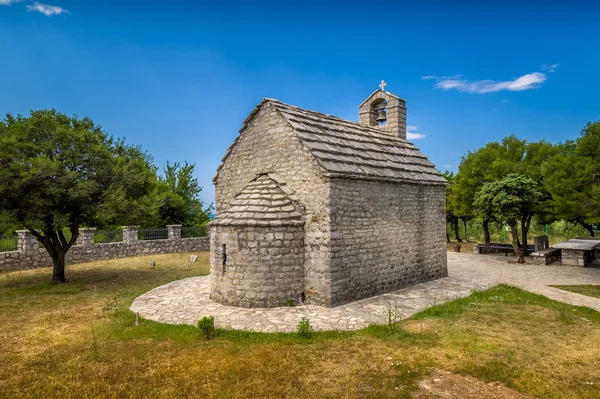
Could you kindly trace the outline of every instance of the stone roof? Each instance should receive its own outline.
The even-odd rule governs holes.
[[[230,203],[230,207],[217,215],[216,219],[212,221],[210,225],[244,225],[267,226],[298,225],[303,224],[302,211],[291,189],[275,174],[260,175],[248,184]]]
[[[446,180],[429,160],[411,143],[380,131],[372,127],[364,126],[355,122],[289,105],[274,99],[264,99],[246,119],[240,133],[263,105],[270,104],[278,110],[323,169],[325,175],[332,177],[341,177],[361,179],[410,182],[420,184],[447,184]],[[223,158],[225,160],[238,140],[238,136]]]

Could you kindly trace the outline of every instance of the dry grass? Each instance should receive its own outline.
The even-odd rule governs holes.
[[[563,304],[507,286],[499,286],[418,314],[394,331],[384,326],[373,326],[358,332],[314,333],[312,339],[302,339],[293,334],[263,334],[220,330],[217,339],[204,341],[195,327],[165,325],[144,320],[135,327],[135,316],[126,309],[135,297],[151,288],[173,280],[207,272],[208,255],[203,253],[197,263],[189,263],[187,254],[177,254],[89,263],[68,267],[69,284],[49,286],[50,269],[0,275],[0,397],[59,397],[63,398],[110,397],[295,398],[398,398],[420,397],[419,382],[426,374],[439,369],[472,376],[486,382],[501,382],[514,390],[545,398],[600,398],[600,352],[596,349],[600,338],[600,313]],[[102,310],[115,302],[119,303],[117,310]],[[156,260],[156,268],[149,267],[149,260]]]
[[[600,298],[600,285],[553,285],[552,287],[558,288],[564,290],[592,297]]]

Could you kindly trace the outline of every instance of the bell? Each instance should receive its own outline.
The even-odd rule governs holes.
[[[376,120],[378,122],[383,122],[387,120],[386,114],[384,109],[382,109],[378,111],[378,114]]]

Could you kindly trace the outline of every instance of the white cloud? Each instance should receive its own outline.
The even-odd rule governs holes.
[[[451,168],[454,166],[449,164],[443,164],[445,165],[441,165],[445,168]]]
[[[548,71],[546,72],[552,73],[556,71],[556,70],[559,66],[559,64],[555,64],[547,65],[549,64],[545,64],[540,68],[544,71]]]
[[[427,137],[423,134],[415,132],[419,128],[416,126],[410,125],[408,126],[407,127],[407,139],[410,140],[418,140]]]
[[[0,0],[0,5],[9,5],[23,1],[24,0]]]
[[[55,6],[43,4],[35,2],[31,5],[27,5],[27,9],[30,11],[34,11],[42,13],[47,16],[58,15],[66,13],[66,14],[70,13],[66,10],[59,6]]]
[[[458,75],[447,77],[433,77],[438,81],[433,87],[445,90],[449,90],[453,89],[464,92],[481,94],[486,93],[498,92],[503,90],[514,91],[521,91],[538,88],[547,78],[546,74],[539,72],[533,72],[508,81],[481,80],[471,81],[462,78]]]

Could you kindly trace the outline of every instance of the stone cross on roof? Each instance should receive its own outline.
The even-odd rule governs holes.
[[[381,90],[385,92],[385,86],[387,86],[387,82],[386,84],[384,80],[382,80],[379,86],[381,89]]]

